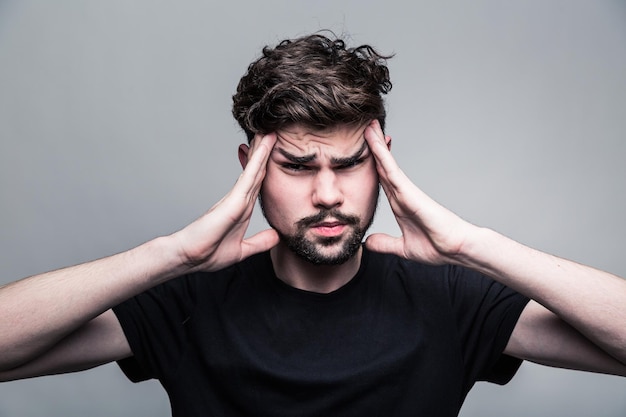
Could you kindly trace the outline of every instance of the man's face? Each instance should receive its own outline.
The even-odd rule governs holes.
[[[267,221],[279,234],[283,243],[296,254],[314,264],[341,264],[356,254],[366,231],[372,222],[377,202],[379,189],[375,163],[363,135],[366,126],[341,126],[323,131],[314,131],[298,126],[292,126],[277,132],[277,140],[267,165],[267,172],[260,194],[261,205]]]

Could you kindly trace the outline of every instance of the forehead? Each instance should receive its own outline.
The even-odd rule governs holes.
[[[367,125],[340,125],[330,128],[322,130],[316,130],[298,125],[292,125],[277,131],[277,140],[275,148],[282,149],[294,153],[309,153],[328,152],[334,155],[351,154],[362,146],[365,140],[364,135],[364,131]]]

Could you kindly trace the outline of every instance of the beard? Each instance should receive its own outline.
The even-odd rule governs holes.
[[[341,265],[356,255],[361,245],[366,232],[373,222],[376,207],[368,220],[363,224],[359,216],[342,213],[334,209],[322,209],[316,214],[301,219],[295,223],[296,229],[292,234],[286,233],[275,227],[268,215],[263,203],[263,199],[259,195],[259,201],[263,215],[271,227],[276,230],[282,242],[295,254],[301,258],[315,265]],[[350,228],[347,236],[318,237],[314,241],[306,237],[306,233],[311,226],[322,222],[329,217],[340,221]],[[331,251],[332,247],[338,244],[339,248]]]

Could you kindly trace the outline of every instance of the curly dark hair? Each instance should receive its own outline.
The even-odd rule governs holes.
[[[379,120],[383,129],[386,115],[382,95],[388,93],[392,87],[386,62],[391,56],[383,56],[368,44],[353,48],[347,48],[344,41],[336,37],[331,39],[318,33],[291,40],[283,40],[275,48],[263,47],[262,56],[248,67],[247,73],[241,78],[233,99],[233,115],[247,135],[249,141],[258,133],[270,133],[291,124],[299,124],[315,129],[324,129],[340,124],[360,124],[375,119]]]

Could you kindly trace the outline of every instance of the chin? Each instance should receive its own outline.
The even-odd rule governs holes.
[[[342,242],[336,238],[330,238],[324,239],[324,242],[318,243],[313,243],[306,239],[294,237],[287,237],[283,241],[290,250],[298,256],[308,262],[315,265],[325,265],[330,266],[343,264],[353,258],[358,252],[361,246],[362,235],[358,234],[354,234]]]

